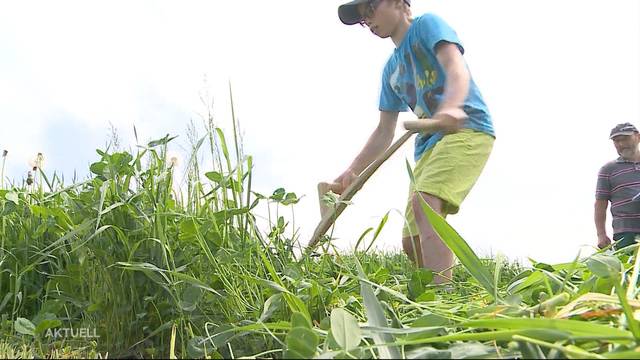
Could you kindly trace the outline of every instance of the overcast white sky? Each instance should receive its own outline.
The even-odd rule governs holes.
[[[391,40],[381,40],[358,26],[347,27],[338,21],[337,6],[344,1],[277,0],[219,1],[25,1],[0,4],[0,149],[8,149],[7,176],[18,180],[26,175],[28,160],[38,152],[45,153],[47,172],[62,171],[69,180],[75,170],[82,178],[108,138],[110,122],[118,129],[125,148],[133,144],[133,124],[144,141],[170,134],[180,135],[174,151],[188,144],[184,129],[204,111],[198,93],[205,88],[214,97],[214,116],[221,128],[230,126],[227,82],[232,81],[236,108],[244,136],[245,153],[255,156],[254,188],[266,195],[280,186],[305,197],[295,208],[295,222],[305,243],[319,220],[316,183],[334,179],[350,164],[379,120],[377,108],[381,70],[393,47]],[[607,134],[616,123],[629,121],[640,125],[640,1],[582,1],[414,0],[413,15],[433,12],[443,17],[458,33],[465,46],[467,63],[491,110],[498,139],[484,173],[457,215],[448,219],[479,254],[502,253],[513,259],[530,257],[545,262],[571,261],[582,247],[587,255],[596,240],[592,214],[596,174],[601,165],[617,156]],[[371,178],[339,220],[334,234],[342,248],[348,249],[368,226],[375,227],[387,211],[393,212],[377,243],[382,249],[398,249],[408,183],[404,159],[412,160],[412,143],[406,145]],[[411,119],[413,114],[405,113],[400,119]],[[403,132],[399,121],[397,137]]]

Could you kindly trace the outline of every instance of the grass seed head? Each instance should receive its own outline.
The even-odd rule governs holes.
[[[44,157],[42,153],[38,153],[36,157],[36,164],[38,168],[42,169],[44,164]]]
[[[42,153],[38,153],[35,158],[32,158],[29,162],[29,166],[33,169],[31,170],[36,171],[43,168],[44,161],[44,157]]]

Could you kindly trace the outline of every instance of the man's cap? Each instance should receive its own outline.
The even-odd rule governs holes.
[[[338,10],[338,14],[340,19],[344,24],[348,25],[352,25],[360,23],[363,19],[358,11],[358,4],[366,3],[370,0],[354,0],[339,6]],[[405,3],[410,6],[410,0],[404,0]]]
[[[638,129],[632,124],[627,122],[628,123],[624,123],[616,125],[611,131],[610,135],[610,139],[612,139],[616,136],[623,135],[630,135],[634,134],[639,133]]]

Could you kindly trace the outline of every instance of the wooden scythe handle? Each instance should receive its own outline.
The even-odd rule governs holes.
[[[416,132],[410,130],[397,140],[377,159],[369,165],[347,189],[342,193],[336,206],[330,208],[322,218],[315,230],[307,246],[307,250],[314,250],[319,240],[333,224],[346,207],[345,202],[349,201],[361,188],[363,185],[380,166],[400,147]]]

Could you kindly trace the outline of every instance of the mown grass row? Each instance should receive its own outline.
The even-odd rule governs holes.
[[[71,356],[218,357],[280,357],[429,358],[493,357],[602,358],[638,357],[638,265],[637,245],[617,254],[598,254],[566,264],[552,265],[534,262],[527,269],[499,258],[481,260],[455,231],[425,204],[424,211],[459,260],[451,287],[432,286],[433,273],[414,267],[403,254],[385,254],[359,250],[346,254],[337,252],[327,237],[316,252],[302,251],[295,230],[277,209],[296,205],[300,198],[280,188],[265,196],[252,190],[252,158],[242,153],[234,118],[233,143],[229,147],[224,133],[209,120],[205,136],[193,140],[184,186],[175,186],[175,165],[167,156],[168,136],[138,147],[136,152],[98,150],[99,160],[91,165],[92,178],[69,185],[37,166],[32,184],[0,188],[0,335],[0,356],[63,354]],[[53,330],[94,328],[99,338],[51,337]],[[255,208],[266,202],[275,213],[266,229],[258,227]],[[366,229],[361,238],[373,243],[386,222],[384,217],[377,229]],[[210,167],[197,163],[198,154],[207,144],[212,161]]]

